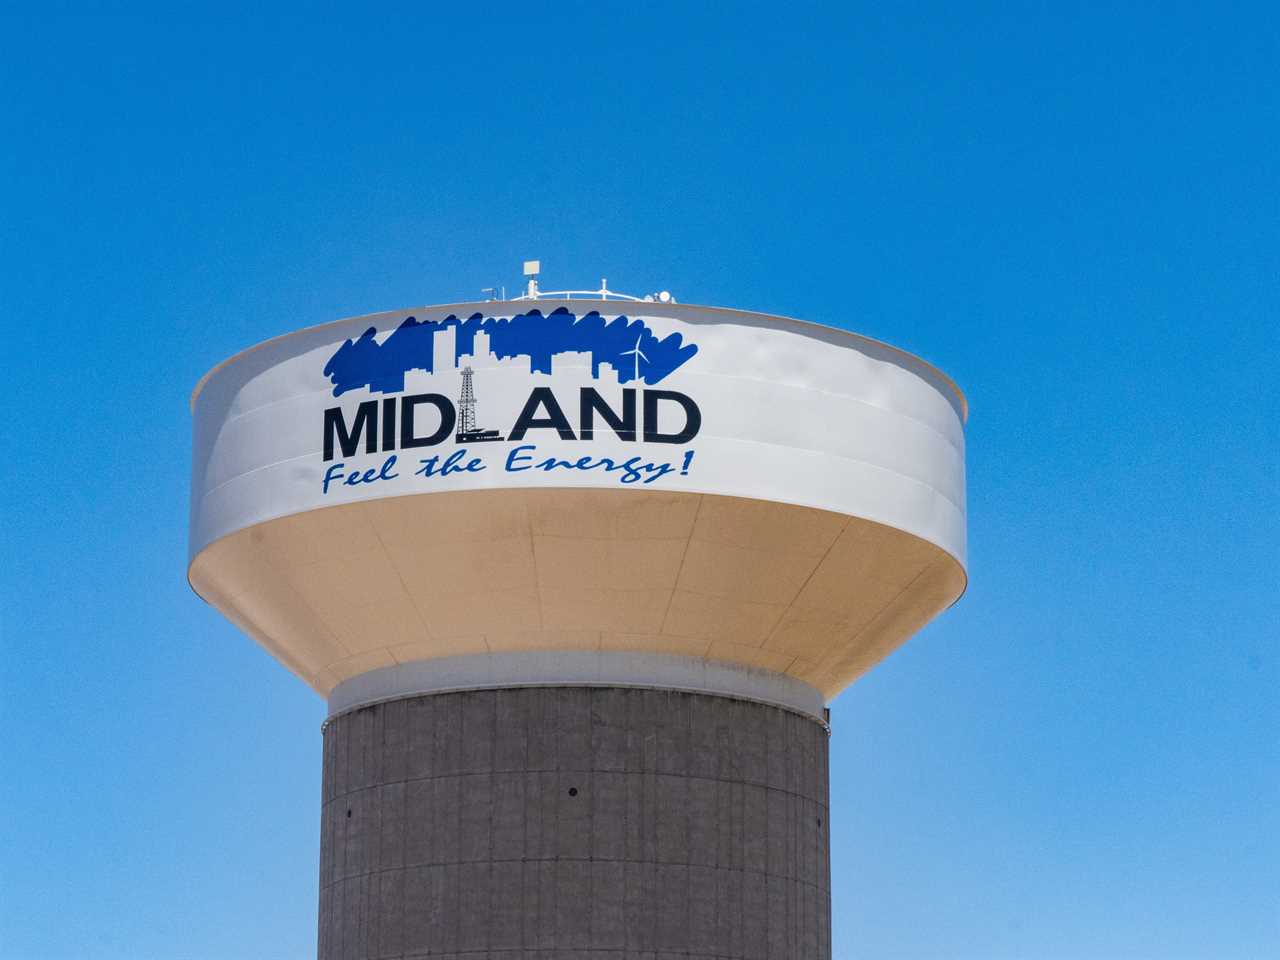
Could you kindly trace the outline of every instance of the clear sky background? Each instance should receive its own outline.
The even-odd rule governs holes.
[[[1280,956],[1280,529],[1280,85],[1280,15],[1273,4],[1054,4],[789,4],[529,4],[297,9],[50,8],[0,11],[0,323],[5,389],[0,550],[0,956],[7,958],[301,958],[314,955],[323,702],[190,592],[185,581],[191,387],[212,364],[268,336],[338,317],[477,296],[484,286],[518,284],[521,259],[541,257],[546,285],[673,291],[682,301],[771,311],[856,330],[923,355],[967,390],[971,579],[965,599],[833,704],[833,937],[836,958],[1254,958]]]

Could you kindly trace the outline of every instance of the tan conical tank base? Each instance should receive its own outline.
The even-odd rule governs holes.
[[[325,726],[319,946],[320,960],[385,957],[502,958],[761,958],[830,960],[828,730],[807,716],[761,703],[673,691],[611,688],[535,687],[436,694],[381,703],[336,716]]]
[[[635,651],[686,656],[778,672],[809,684],[829,699],[887,655],[962,594],[966,578],[960,563],[940,547],[898,529],[857,517],[770,501],[677,492],[549,489],[499,490],[397,497],[314,510],[257,524],[213,542],[193,559],[189,576],[197,592],[324,696],[348,678],[399,664],[467,654],[569,650]]]

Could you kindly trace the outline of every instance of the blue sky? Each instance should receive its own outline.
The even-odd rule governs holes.
[[[5,958],[302,957],[314,954],[322,702],[190,593],[184,579],[191,387],[207,368],[245,346],[304,324],[395,307],[470,298],[489,285],[517,285],[521,259],[540,256],[547,284],[671,290],[683,301],[766,310],[857,330],[921,354],[947,370],[969,394],[970,591],[959,604],[835,702],[832,750],[834,929],[836,958],[1253,958],[1280,954],[1280,529],[1280,334],[1280,21],[1272,5],[1151,4],[623,5],[574,6],[299,8],[4,7],[0,15],[0,289],[7,396],[0,599],[0,956]]]

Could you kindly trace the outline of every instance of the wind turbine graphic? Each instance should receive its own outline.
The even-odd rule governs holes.
[[[635,359],[634,374],[633,380],[640,380],[639,365],[641,359],[649,363],[647,356],[640,350],[640,346],[643,336],[643,332],[638,336],[635,346],[631,351],[623,351],[620,356],[634,355]]]

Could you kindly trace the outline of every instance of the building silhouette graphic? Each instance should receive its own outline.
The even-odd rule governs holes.
[[[605,375],[624,385],[655,385],[689,361],[698,351],[698,345],[686,342],[678,331],[661,337],[649,327],[647,318],[619,316],[607,319],[594,309],[581,317],[562,307],[545,316],[536,309],[510,317],[494,317],[476,313],[464,320],[455,315],[422,321],[410,315],[379,342],[376,326],[339,346],[323,368],[336,396],[362,388],[374,393],[395,393],[405,389],[405,376],[417,370],[431,374],[455,368],[463,356],[471,356],[477,365],[514,363],[534,374],[553,374],[553,364],[566,362],[587,366],[596,380]]]

